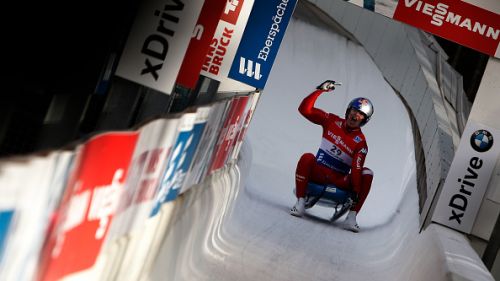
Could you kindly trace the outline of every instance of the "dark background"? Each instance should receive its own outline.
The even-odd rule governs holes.
[[[76,140],[82,139],[101,129],[121,129],[119,128],[101,126],[103,111],[109,99],[109,91],[96,91],[103,70],[112,54],[118,55],[123,47],[140,0],[105,0],[107,1],[25,2],[3,5],[4,17],[1,21],[2,35],[2,80],[0,110],[0,157],[30,153],[44,149],[57,148]],[[441,38],[436,38],[450,57],[449,63],[464,76],[464,89],[470,101],[473,101],[482,77],[488,56]],[[53,111],[49,110],[52,103]]]
[[[3,10],[7,17],[2,19],[2,88],[0,107],[0,156],[28,153],[37,150],[60,145],[93,131],[105,101],[105,95],[93,95],[100,78],[101,72],[110,54],[121,50],[134,17],[138,0],[108,0],[104,1],[67,1],[63,2],[31,1],[17,1]],[[52,145],[41,139],[51,131],[43,123],[51,103],[56,96],[60,104],[65,104],[66,110],[60,110],[51,125],[58,123],[61,141]]]

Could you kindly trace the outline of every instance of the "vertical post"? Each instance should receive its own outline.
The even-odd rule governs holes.
[[[133,121],[133,124],[136,125],[146,121],[160,116],[163,114],[167,113],[171,103],[173,99],[172,94],[168,95],[150,88],[143,86],[143,98],[139,106],[137,115]]]
[[[106,101],[97,125],[97,130],[122,130],[127,129],[132,125],[138,110],[140,102],[141,95],[139,94],[141,86],[135,83],[119,77],[113,77],[112,84]]]
[[[491,271],[492,268],[496,258],[498,251],[500,248],[500,216],[498,216],[493,230],[485,250],[482,257],[482,260],[487,268]]]
[[[83,92],[68,90],[68,92],[62,92],[53,95],[51,102],[44,119],[43,123],[40,128],[35,147],[36,150],[51,149],[60,147],[78,138],[78,126],[84,112],[85,105],[91,97]]]

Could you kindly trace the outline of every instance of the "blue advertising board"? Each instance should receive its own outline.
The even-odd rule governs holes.
[[[255,0],[252,10],[229,73],[229,77],[233,79],[257,88],[263,89],[266,83],[290,19],[296,6],[297,0]]]
[[[188,173],[190,168],[202,136],[207,122],[206,120],[201,122],[195,123],[192,131],[191,140],[188,144],[186,148],[186,158],[180,166],[179,169],[179,180],[175,183],[176,185],[174,189],[180,190],[180,193],[184,192],[190,186],[184,186],[185,181],[187,173]]]
[[[4,211],[0,211],[0,263],[5,249],[7,239],[7,235],[10,227],[14,211],[10,210],[2,210]]]
[[[183,117],[193,117],[190,125],[185,125],[181,124],[180,126],[186,126],[186,128],[181,128],[176,139],[171,153],[161,180],[159,190],[155,200],[151,216],[155,216],[159,211],[163,203],[174,200],[177,196],[180,187],[176,184],[181,178],[181,174],[179,169],[182,165],[184,161],[190,161],[186,156],[186,150],[189,146],[190,142],[192,142],[193,129],[193,125],[195,114],[188,114]],[[189,121],[184,121],[185,123],[189,123]]]
[[[230,101],[231,100],[228,99],[219,101],[211,107],[213,107],[204,126],[203,133],[200,141],[203,145],[197,149],[185,183],[188,186],[200,183],[204,179],[203,177],[207,168],[209,159],[210,159],[214,149],[220,128],[223,122],[223,118]]]

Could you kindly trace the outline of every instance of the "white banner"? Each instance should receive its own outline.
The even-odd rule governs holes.
[[[217,134],[223,122],[223,117],[228,107],[228,100],[224,100],[213,104],[205,126],[203,134],[200,141],[200,146],[197,150],[194,156],[194,159],[190,168],[190,172],[185,181],[185,185],[191,186],[192,185],[199,184],[203,179],[205,173],[217,138]]]
[[[130,171],[124,186],[124,190],[117,213],[113,221],[108,234],[108,241],[113,241],[124,235],[127,235],[134,230],[143,226],[151,211],[154,197],[158,187],[164,167],[176,136],[176,130],[179,118],[175,119],[157,119],[146,124],[140,128],[139,137],[130,166]]]
[[[194,28],[201,10],[204,0],[192,0],[183,2],[179,0],[146,0],[138,13],[130,33],[116,72],[116,75],[167,94],[171,93],[189,43]]]
[[[500,141],[500,131],[469,119],[463,134],[438,200],[432,219],[434,221],[468,234],[470,233],[480,207],[500,151],[500,146],[497,141]]]

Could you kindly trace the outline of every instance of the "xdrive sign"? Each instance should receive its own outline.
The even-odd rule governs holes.
[[[470,233],[487,187],[493,169],[496,163],[500,148],[498,145],[494,146],[494,139],[500,137],[500,132],[469,120],[454,158],[434,212],[432,220],[466,233]]]
[[[448,205],[451,209],[451,216],[449,216],[449,221],[453,220],[460,225],[462,222],[462,218],[467,210],[468,200],[474,190],[476,182],[478,178],[478,171],[482,168],[483,160],[477,157],[473,157],[469,160],[469,164],[462,178],[458,178],[455,184],[457,188],[456,192],[454,193],[449,201]]]
[[[118,66],[116,75],[165,93],[169,94],[173,87],[199,14],[204,0],[145,0],[135,20]]]
[[[295,7],[297,0],[256,0],[252,10],[240,44],[237,51],[229,73],[229,77],[236,80],[263,90],[273,64],[290,19]]]

